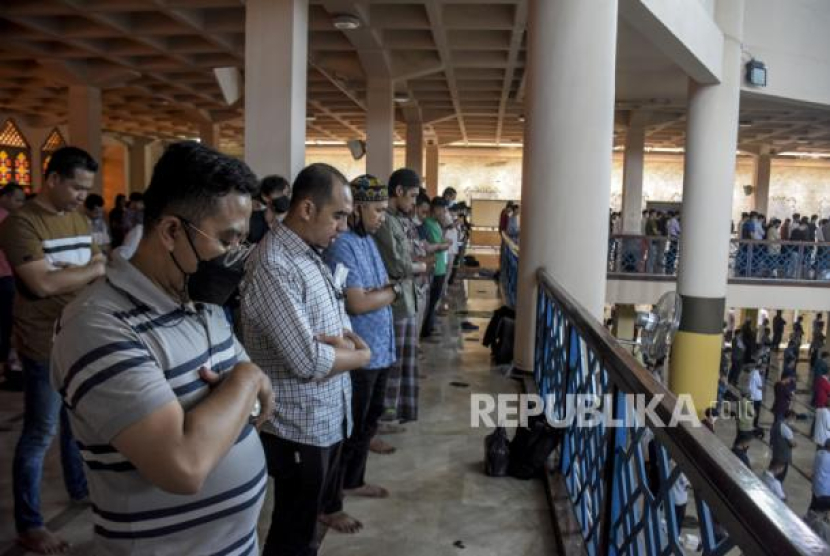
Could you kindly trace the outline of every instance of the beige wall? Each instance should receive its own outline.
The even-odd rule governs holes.
[[[768,70],[768,85],[764,88],[754,88],[746,85],[742,88],[761,94],[813,103],[830,105],[830,3],[826,0],[748,0],[745,4],[744,38],[743,45],[746,61],[753,57],[765,63]]]
[[[521,149],[507,148],[497,149],[443,148],[440,155],[439,190],[450,185],[458,190],[460,199],[482,198],[511,199],[520,198],[521,168]],[[796,160],[775,159],[772,164],[769,213],[774,216],[789,216],[795,210],[805,213],[818,213],[824,216],[830,215],[830,161]],[[663,154],[647,154],[645,160],[643,200],[682,201],[683,167],[683,155]],[[345,147],[307,147],[307,162],[327,162],[339,168],[350,179],[365,171],[365,160],[354,161]],[[733,191],[733,218],[738,219],[741,211],[752,210],[752,197],[744,194],[743,185],[753,183],[754,161],[751,157],[739,157]],[[620,210],[622,187],[622,154],[614,153],[610,206],[616,210]],[[395,167],[402,166],[404,155],[403,149],[395,149]]]

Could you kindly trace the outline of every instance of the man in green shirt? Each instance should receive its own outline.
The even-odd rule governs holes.
[[[435,309],[438,302],[441,298],[447,271],[447,250],[450,243],[444,240],[441,223],[446,215],[449,203],[444,197],[436,197],[431,202],[431,215],[424,222],[428,242],[437,246],[438,250],[435,254],[435,261],[427,308],[421,335],[422,339],[429,338],[433,332]]]
[[[414,262],[410,234],[411,220],[408,216],[414,209],[420,186],[420,177],[415,171],[403,168],[393,172],[388,181],[389,197],[386,219],[374,236],[379,251],[390,280],[400,284],[401,292],[393,305],[397,361],[390,371],[387,382],[384,420],[412,421],[417,419],[418,399],[418,359],[417,298],[413,276],[426,271],[425,263]]]

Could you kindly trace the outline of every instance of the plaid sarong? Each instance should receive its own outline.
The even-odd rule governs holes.
[[[417,420],[418,414],[418,359],[417,355],[418,337],[417,317],[395,320],[395,326],[397,361],[390,371],[387,381],[385,404],[386,409],[385,416],[395,413],[397,419],[403,422]]]

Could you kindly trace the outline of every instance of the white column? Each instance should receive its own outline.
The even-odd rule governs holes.
[[[717,0],[716,19],[725,36],[721,81],[718,85],[700,85],[690,80],[689,89],[679,267],[677,288],[682,300],[682,315],[679,329],[673,342],[670,365],[669,388],[677,394],[690,394],[700,414],[716,396],[722,341],[722,323],[724,319],[728,272],[729,247],[739,116],[740,91],[742,75],[741,42],[743,26],[744,0]]]
[[[649,114],[641,111],[633,111],[630,115],[626,138],[623,167],[622,210],[622,228],[624,234],[641,234],[641,228],[642,212],[644,161],[645,132]]]
[[[270,174],[278,174],[292,180],[304,165],[305,160],[308,23],[308,0],[247,0],[246,5],[245,82],[245,160],[260,177]]]
[[[213,122],[207,121],[199,122],[199,133],[200,143],[214,149],[219,149],[220,131],[220,125]]]
[[[393,96],[394,92],[392,80],[387,77],[368,77],[367,82],[367,104],[366,127],[367,132],[366,145],[366,159],[367,173],[371,174],[382,180],[387,180],[393,171],[394,159],[394,127],[395,117]]]
[[[764,146],[756,159],[754,182],[754,210],[764,215],[768,215],[769,199],[769,193],[771,173],[771,163],[772,159],[769,147]]]
[[[602,318],[605,299],[607,240],[607,222],[611,179],[614,114],[616,41],[618,1],[588,2],[581,0],[531,0],[529,6],[527,50],[529,70],[526,85],[526,113],[522,191],[515,366],[523,370],[532,370],[535,338],[536,296],[535,275],[538,268],[545,267],[560,284],[595,317]],[[578,229],[578,242],[573,238]]]
[[[423,138],[423,129],[422,122],[407,122],[406,139],[406,167],[416,171],[421,176],[423,176],[424,167],[423,164],[424,157]]]
[[[99,88],[77,85],[69,86],[68,119],[69,143],[85,150],[102,166],[102,109],[101,92]],[[100,194],[102,193],[102,171],[96,173],[94,191]]]
[[[427,194],[432,198],[438,195],[439,167],[439,159],[440,151],[437,144],[431,144],[426,147],[426,163],[425,186],[427,190]]]

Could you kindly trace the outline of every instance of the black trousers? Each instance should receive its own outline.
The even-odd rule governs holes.
[[[753,401],[753,403],[755,414],[753,421],[753,425],[755,429],[759,429],[759,424],[760,412],[762,405],[762,401]]]
[[[15,284],[14,277],[9,276],[0,278],[0,364],[5,364],[8,360],[11,347],[11,341],[13,325],[13,309],[15,294]]]
[[[319,548],[316,540],[317,522],[319,514],[330,514],[342,510],[341,475],[340,461],[342,441],[325,448],[293,442],[267,433],[261,434],[269,474],[274,478],[274,502],[271,526],[265,542],[262,556],[316,556]]]
[[[433,276],[430,286],[429,298],[423,325],[421,332],[421,337],[424,338],[428,337],[432,334],[432,330],[434,326],[435,314],[436,307],[441,297],[445,279],[445,275],[440,276]]]
[[[346,489],[353,489],[365,485],[365,474],[371,438],[376,434],[379,420],[384,410],[384,401],[387,380],[391,367],[378,369],[362,369],[351,371],[353,428],[351,436],[344,442],[342,458],[343,476],[342,486]]]

